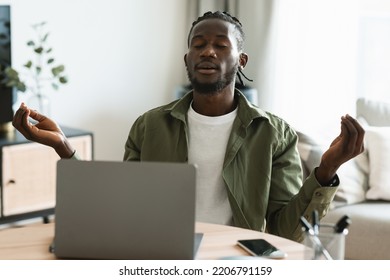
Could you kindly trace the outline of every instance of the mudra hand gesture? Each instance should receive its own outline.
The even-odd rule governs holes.
[[[316,171],[316,175],[317,179],[321,184],[325,184],[333,178],[336,173],[338,168],[344,163],[358,155],[364,151],[364,138],[365,132],[357,120],[347,114],[341,118],[341,131],[339,135],[334,139],[329,148],[322,156],[320,165]]]
[[[40,113],[29,108],[23,103],[16,112],[13,119],[12,123],[15,128],[27,139],[41,144],[49,146],[53,148],[61,158],[69,158],[74,154],[74,150],[68,141],[65,135],[60,128],[56,122]],[[32,123],[29,118],[34,120],[38,123]]]

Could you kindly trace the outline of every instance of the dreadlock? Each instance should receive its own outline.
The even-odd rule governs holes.
[[[208,11],[201,16],[196,19],[192,24],[192,26],[188,35],[188,40],[187,38],[188,47],[190,44],[190,37],[193,30],[196,25],[200,22],[207,19],[220,19],[230,23],[234,25],[236,30],[238,32],[236,36],[238,49],[241,51],[243,50],[245,38],[245,34],[243,30],[241,22],[235,17],[231,15],[227,12],[223,12],[219,11],[214,12]],[[253,80],[250,79],[243,73],[241,68],[239,68],[237,72],[237,76],[242,86],[246,86],[245,85],[242,79],[241,75],[247,80],[252,82]]]

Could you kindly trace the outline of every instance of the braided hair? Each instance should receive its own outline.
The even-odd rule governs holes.
[[[192,24],[191,28],[189,32],[187,41],[188,47],[190,44],[190,37],[193,30],[196,25],[200,22],[207,19],[220,19],[224,21],[228,22],[234,25],[237,32],[236,35],[237,42],[237,46],[239,51],[243,51],[244,44],[245,38],[245,34],[243,30],[241,22],[235,17],[231,15],[227,12],[223,12],[219,11],[214,12],[208,11],[201,16],[196,19]],[[252,80],[247,77],[243,73],[241,68],[239,68],[237,72],[237,76],[242,86],[246,86],[245,85],[241,77],[241,75],[247,80],[252,82],[254,80]]]

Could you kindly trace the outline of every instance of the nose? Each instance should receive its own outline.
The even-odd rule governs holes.
[[[202,51],[200,55],[203,57],[211,57],[215,58],[216,57],[216,53],[214,48],[210,45],[207,45]]]

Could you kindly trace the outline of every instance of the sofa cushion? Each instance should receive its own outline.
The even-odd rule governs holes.
[[[390,103],[380,100],[365,98],[359,98],[356,104],[357,116],[362,124],[363,124],[366,131],[365,144],[369,159],[369,188],[366,194],[366,199],[377,199],[390,200],[390,117]]]
[[[368,125],[373,126],[390,126],[390,101],[388,102],[382,100],[378,100],[366,98],[359,98],[356,103],[356,114],[358,118],[364,118]]]
[[[374,199],[390,200],[390,127],[367,127],[366,130],[366,147],[368,152],[369,158],[369,188],[366,194],[367,199]]]

